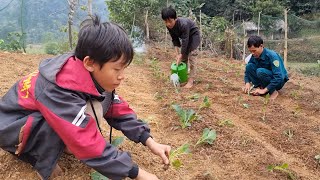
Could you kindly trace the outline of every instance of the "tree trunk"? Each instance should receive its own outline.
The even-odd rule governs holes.
[[[22,0],[21,3],[21,12],[20,16],[21,20],[21,25],[20,23],[21,27],[21,31],[20,44],[22,48],[24,53],[26,53],[26,48],[25,50],[26,44],[25,46],[25,41],[26,37],[25,39],[26,33],[24,32],[23,21],[23,14],[24,4],[24,0]]]
[[[148,9],[146,10],[145,19],[145,25],[146,37],[146,41],[149,41],[150,38],[149,31],[148,16]]]
[[[134,37],[133,36],[133,34],[135,23],[135,13],[133,19],[133,20],[131,28],[130,38]]]
[[[70,50],[74,49],[73,48],[72,37],[72,32],[73,18],[73,14],[74,16],[76,6],[78,2],[78,0],[68,0],[70,10],[68,14],[68,26],[69,42]]]
[[[286,9],[284,10],[285,22],[285,37],[284,52],[284,64],[287,69],[287,61],[288,45],[288,36],[287,38],[288,32],[288,23],[287,16],[288,10]]]
[[[88,0],[88,14],[91,18],[92,14],[92,0]]]

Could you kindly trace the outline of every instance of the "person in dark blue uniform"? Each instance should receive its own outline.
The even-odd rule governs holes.
[[[248,40],[247,45],[248,49],[253,54],[246,66],[244,79],[245,83],[245,87],[242,89],[246,93],[250,93],[253,95],[263,95],[269,93],[270,95],[270,99],[274,100],[278,95],[278,90],[280,90],[289,79],[286,69],[285,69],[283,61],[279,54],[272,50],[263,47],[263,41],[261,37],[257,36],[251,36]],[[251,83],[256,89],[251,90]]]

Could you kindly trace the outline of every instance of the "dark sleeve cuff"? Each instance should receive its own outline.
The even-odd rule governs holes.
[[[132,168],[129,172],[129,173],[128,177],[132,179],[134,179],[138,176],[139,170],[138,166],[135,164],[134,164]]]
[[[144,131],[140,138],[140,142],[144,145],[146,146],[146,140],[150,137],[152,137],[148,131]]]

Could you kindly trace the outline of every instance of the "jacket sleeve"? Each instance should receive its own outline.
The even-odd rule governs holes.
[[[138,143],[140,142],[145,145],[146,141],[150,137],[150,129],[147,124],[137,119],[137,117],[135,113],[123,99],[117,95],[115,95],[115,97],[111,105],[111,106],[105,116],[105,118],[109,124],[110,125],[116,129],[122,131],[124,135],[134,142]]]
[[[172,32],[173,31],[167,28],[172,39],[172,42],[175,47],[181,47],[181,44],[178,36],[177,36]]]
[[[276,55],[272,55],[270,58],[270,61],[272,73],[274,78],[272,79],[267,87],[268,91],[271,92],[275,91],[276,87],[278,86],[284,81],[282,77],[281,69],[282,63],[283,63],[281,58],[278,58],[274,56]]]
[[[106,142],[106,141],[98,130],[95,120],[89,114],[85,113],[86,109],[86,97],[82,94],[69,91],[60,88],[50,83],[37,98],[37,104],[38,108],[48,123],[55,131],[74,155],[77,158],[81,160],[86,164],[106,176],[112,179],[122,179],[126,177],[136,178],[138,172],[138,168],[132,161],[129,153],[119,151],[111,145]]]
[[[181,39],[181,54],[185,56],[187,56],[189,54],[188,49],[189,41],[190,31],[190,27],[188,23],[186,21],[185,23],[181,23],[181,32],[182,30]]]

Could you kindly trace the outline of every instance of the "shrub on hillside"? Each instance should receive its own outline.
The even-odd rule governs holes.
[[[46,44],[45,47],[45,52],[48,54],[56,55],[59,54],[59,47],[58,43],[54,42],[50,42]]]

